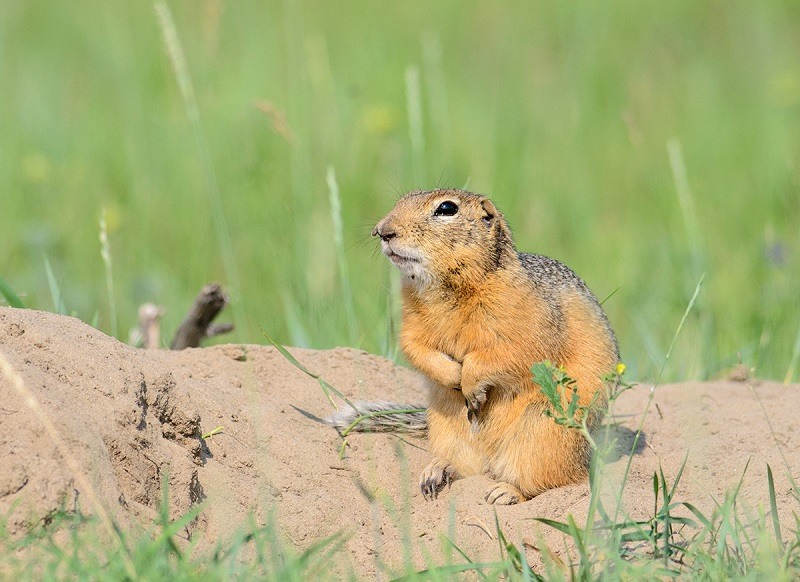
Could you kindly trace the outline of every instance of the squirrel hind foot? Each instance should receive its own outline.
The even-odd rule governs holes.
[[[458,478],[458,475],[454,468],[448,462],[438,459],[434,459],[422,472],[420,478],[420,488],[425,499],[429,501],[435,500],[440,492],[445,486],[449,486],[452,481]]]
[[[528,498],[516,487],[506,482],[498,482],[491,488],[487,492],[484,500],[490,504],[501,505],[511,505],[526,501]]]

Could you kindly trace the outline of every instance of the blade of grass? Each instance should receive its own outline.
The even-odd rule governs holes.
[[[740,534],[743,528],[737,512],[737,501],[739,493],[743,484],[744,478],[749,467],[750,459],[749,457],[738,481],[736,486],[729,496],[729,501],[727,510],[730,516],[732,528],[730,528],[729,533],[732,542],[737,553],[737,557],[741,564],[741,558],[744,554],[744,550]]]
[[[314,543],[305,550],[302,554],[292,561],[287,562],[284,575],[288,575],[297,570],[298,566],[302,570],[308,568],[313,558],[319,555],[325,555],[340,549],[348,540],[350,536],[338,531]],[[275,579],[285,579],[280,572]]]
[[[694,505],[687,502],[682,502],[682,505],[687,508],[690,512],[694,514],[701,523],[709,530],[711,530],[713,526],[712,522],[698,509]]]
[[[680,466],[671,488],[670,488],[667,499],[669,503],[674,496],[675,492],[680,481],[685,468],[688,461],[689,450],[687,449],[683,460]]]
[[[767,471],[768,485],[771,515],[776,540],[782,552],[785,548],[781,531],[779,515],[778,514],[775,489],[773,476],[770,465],[767,463]]]
[[[401,296],[401,276],[398,269],[391,269],[389,272],[389,292],[387,295],[387,311],[386,338],[385,343],[386,345],[385,356],[397,364],[399,347],[398,336],[400,327],[402,303],[398,298]]]
[[[480,574],[482,569],[495,568],[502,566],[502,562],[490,562],[488,563],[471,563],[441,566],[422,570],[405,575],[391,580],[390,582],[403,582],[415,580],[423,580],[436,579],[440,577],[447,579],[453,574],[464,572],[474,571]]]
[[[605,304],[605,302],[612,298],[620,289],[622,287],[617,287],[601,301],[599,303],[601,306]]]
[[[449,538],[446,539],[447,543],[454,549],[470,564],[474,564],[474,561],[470,558],[466,552],[465,552]]]
[[[243,313],[240,297],[241,289],[240,279],[226,220],[218,182],[210,154],[205,142],[201,120],[194,89],[185,55],[169,7],[163,0],[159,0],[154,5],[157,18],[184,104],[187,116],[193,131],[197,152],[204,172],[207,194],[211,204],[214,230],[220,250],[225,271],[229,283],[228,290],[231,297],[231,307],[233,311],[236,329],[241,330],[244,336],[248,337],[249,324]]]
[[[177,557],[182,558],[184,553],[180,546],[175,542],[174,537],[190,523],[201,514],[204,508],[204,504],[197,504],[191,507],[183,514],[172,522],[169,517],[169,509],[168,490],[165,485],[163,494],[162,507],[159,512],[159,524],[161,528],[159,535],[152,541],[151,548],[154,550],[165,544],[169,547],[171,552]]]
[[[771,435],[774,444],[782,460],[785,470],[785,474],[793,488],[796,494],[800,491],[800,487],[794,477],[788,461],[783,450],[783,446],[778,440],[766,409],[759,393],[752,382],[748,382],[748,386],[758,401]]]
[[[680,206],[689,247],[691,268],[691,279],[688,283],[695,281],[708,271],[708,255],[698,220],[693,197],[688,178],[680,141],[676,139],[670,139],[667,143],[667,150],[678,200]],[[713,345],[713,324],[711,311],[703,309],[699,311],[699,320],[701,341],[697,343],[703,352]],[[705,353],[700,353],[699,358],[702,368],[703,379],[707,378],[709,369],[714,367],[710,359]]]
[[[533,519],[557,530],[566,535],[570,535],[570,530],[569,526],[565,523],[545,518],[535,517]]]
[[[635,450],[641,437],[646,417],[652,405],[656,389],[659,385],[677,339],[696,301],[705,278],[705,274],[703,274],[697,284],[693,294],[686,308],[672,339],[655,382],[650,391],[649,397],[640,419],[622,477],[621,482],[616,498],[616,505],[614,514],[613,523],[617,521],[622,504],[622,496],[632,464]]]
[[[668,559],[671,554],[670,545],[670,541],[672,534],[672,522],[669,510],[669,500],[666,479],[663,471],[663,467],[659,463],[660,485],[664,499],[664,510],[657,515],[662,523],[662,528],[661,537],[663,544],[663,555],[665,568],[668,566]]]
[[[438,136],[440,140],[452,135],[449,122],[448,85],[445,75],[440,34],[426,29],[421,36],[422,54],[423,60],[422,64],[423,78],[425,82],[425,100],[428,105],[428,117],[432,136]],[[445,185],[444,175],[447,164],[442,166],[442,174],[437,183],[437,188]],[[431,148],[432,152],[443,151],[435,146],[439,144],[433,144]],[[440,163],[434,159],[429,164]]]
[[[700,236],[700,230],[697,219],[693,199],[681,148],[680,141],[673,138],[667,142],[668,155],[678,199],[682,214],[690,251],[690,257],[693,277],[696,281],[705,270],[704,254]]]
[[[580,556],[580,561],[582,569],[588,567],[591,563],[586,546],[585,533],[584,531],[578,528],[572,515],[568,513],[567,518],[567,523],[569,531],[569,534],[575,542],[578,551]]]
[[[798,332],[795,341],[793,351],[788,369],[787,370],[784,380],[784,384],[789,384],[794,380],[797,366],[800,361],[800,327],[798,327]]]
[[[284,290],[282,294],[283,309],[285,316],[285,321],[289,335],[289,340],[293,346],[300,347],[310,347],[311,343],[309,339],[309,334],[298,313],[298,309],[296,301],[292,294]]]
[[[426,172],[424,164],[425,156],[425,148],[423,128],[420,80],[419,68],[415,66],[409,66],[405,72],[405,77],[407,108],[415,184],[419,186],[424,185],[426,178]]]
[[[43,257],[49,287],[55,311],[59,314],[66,315],[67,313],[62,294],[61,289],[57,281],[46,253]]]
[[[338,408],[330,394],[335,394],[355,410],[359,409],[340,391],[328,383],[317,374],[310,371],[304,366],[284,347],[276,342],[262,329],[262,334],[289,362],[310,377],[317,381],[330,402],[335,409]]]
[[[111,324],[111,332],[113,337],[118,337],[118,333],[115,298],[112,273],[112,260],[107,230],[106,211],[104,207],[101,212],[99,223],[100,230],[99,237],[101,245],[101,256],[105,266],[107,293],[108,291],[109,309]]]
[[[21,309],[26,307],[18,295],[14,292],[9,284],[0,276],[0,294],[2,294],[9,306]]]
[[[326,180],[329,191],[329,197],[333,230],[333,235],[337,258],[342,293],[349,331],[349,341],[351,346],[357,346],[356,318],[345,253],[343,237],[343,225],[340,194],[334,168],[333,166],[328,166]]]
[[[496,507],[493,506],[495,526],[496,527],[497,539],[499,544],[500,554],[501,561],[505,561],[506,557],[504,543],[504,537],[501,530],[497,513]]]
[[[659,484],[657,472],[653,472],[653,480],[654,508],[653,513],[654,518],[651,524],[651,540],[653,547],[653,552],[654,556],[658,557],[658,547],[657,543],[658,533],[658,520],[654,517],[658,515],[658,502]]]

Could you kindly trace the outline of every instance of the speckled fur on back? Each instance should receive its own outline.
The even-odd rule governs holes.
[[[576,430],[563,428],[543,413],[548,403],[531,377],[530,365],[546,360],[563,367],[577,382],[580,404],[604,406],[606,398],[603,376],[613,371],[618,361],[617,343],[607,319],[593,294],[579,277],[561,263],[545,256],[517,253],[507,221],[488,198],[460,190],[441,190],[409,192],[375,228],[372,234],[381,238],[382,251],[403,275],[403,297],[401,346],[410,363],[422,373],[429,388],[428,426],[430,451],[434,458],[419,479],[424,496],[432,498],[452,478],[488,472],[498,483],[486,495],[491,503],[517,503],[553,487],[577,481],[585,477],[590,453],[586,439]],[[601,415],[594,413],[588,419],[592,426]]]
[[[542,291],[545,296],[554,297],[560,292],[567,292],[575,289],[586,298],[587,302],[595,306],[597,315],[606,323],[613,339],[615,356],[619,357],[617,342],[606,316],[594,294],[580,277],[568,267],[559,261],[543,255],[528,253],[517,253],[520,262],[527,272],[530,282],[536,287]]]

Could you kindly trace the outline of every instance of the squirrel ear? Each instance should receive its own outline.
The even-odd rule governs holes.
[[[497,216],[498,212],[496,208],[492,202],[487,198],[481,199],[481,205],[485,213],[483,217],[484,222],[490,224],[495,217]]]

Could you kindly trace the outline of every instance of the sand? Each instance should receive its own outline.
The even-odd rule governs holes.
[[[560,533],[531,519],[541,517],[562,521],[571,513],[581,524],[590,501],[588,483],[558,488],[519,505],[494,507],[482,501],[491,479],[478,476],[456,481],[433,502],[423,500],[416,479],[429,460],[424,439],[386,434],[351,434],[343,459],[339,455],[341,440],[336,431],[318,421],[333,410],[318,383],[288,362],[275,348],[255,345],[224,345],[178,352],[141,350],[127,346],[73,318],[35,311],[0,307],[0,352],[15,374],[0,374],[0,515],[8,515],[7,530],[17,537],[61,508],[97,514],[99,504],[122,528],[146,528],[154,521],[166,478],[169,482],[170,514],[177,517],[199,502],[205,509],[179,535],[196,543],[195,551],[201,554],[245,524],[248,516],[264,525],[272,512],[285,539],[299,550],[339,530],[351,536],[335,560],[338,573],[384,577],[387,568],[400,570],[407,559],[419,567],[446,561],[447,537],[477,562],[498,559],[494,514],[508,539],[526,550],[531,564],[540,565],[541,538],[566,562],[571,558]],[[621,395],[609,419],[619,444],[603,475],[604,498],[609,504],[619,490],[635,431],[643,421],[643,437],[636,449],[622,497],[625,511],[634,518],[648,518],[653,512],[653,473],[661,468],[670,482],[688,456],[676,499],[691,502],[707,515],[743,477],[738,505],[743,512],[770,512],[766,474],[767,463],[774,471],[779,514],[788,526],[798,508],[786,474],[800,479],[800,421],[794,405],[800,386],[747,380],[659,385],[645,414],[652,387],[643,383]],[[354,348],[325,351],[291,349],[293,356],[351,398],[425,402],[416,373]],[[21,379],[22,395],[11,377]]]

